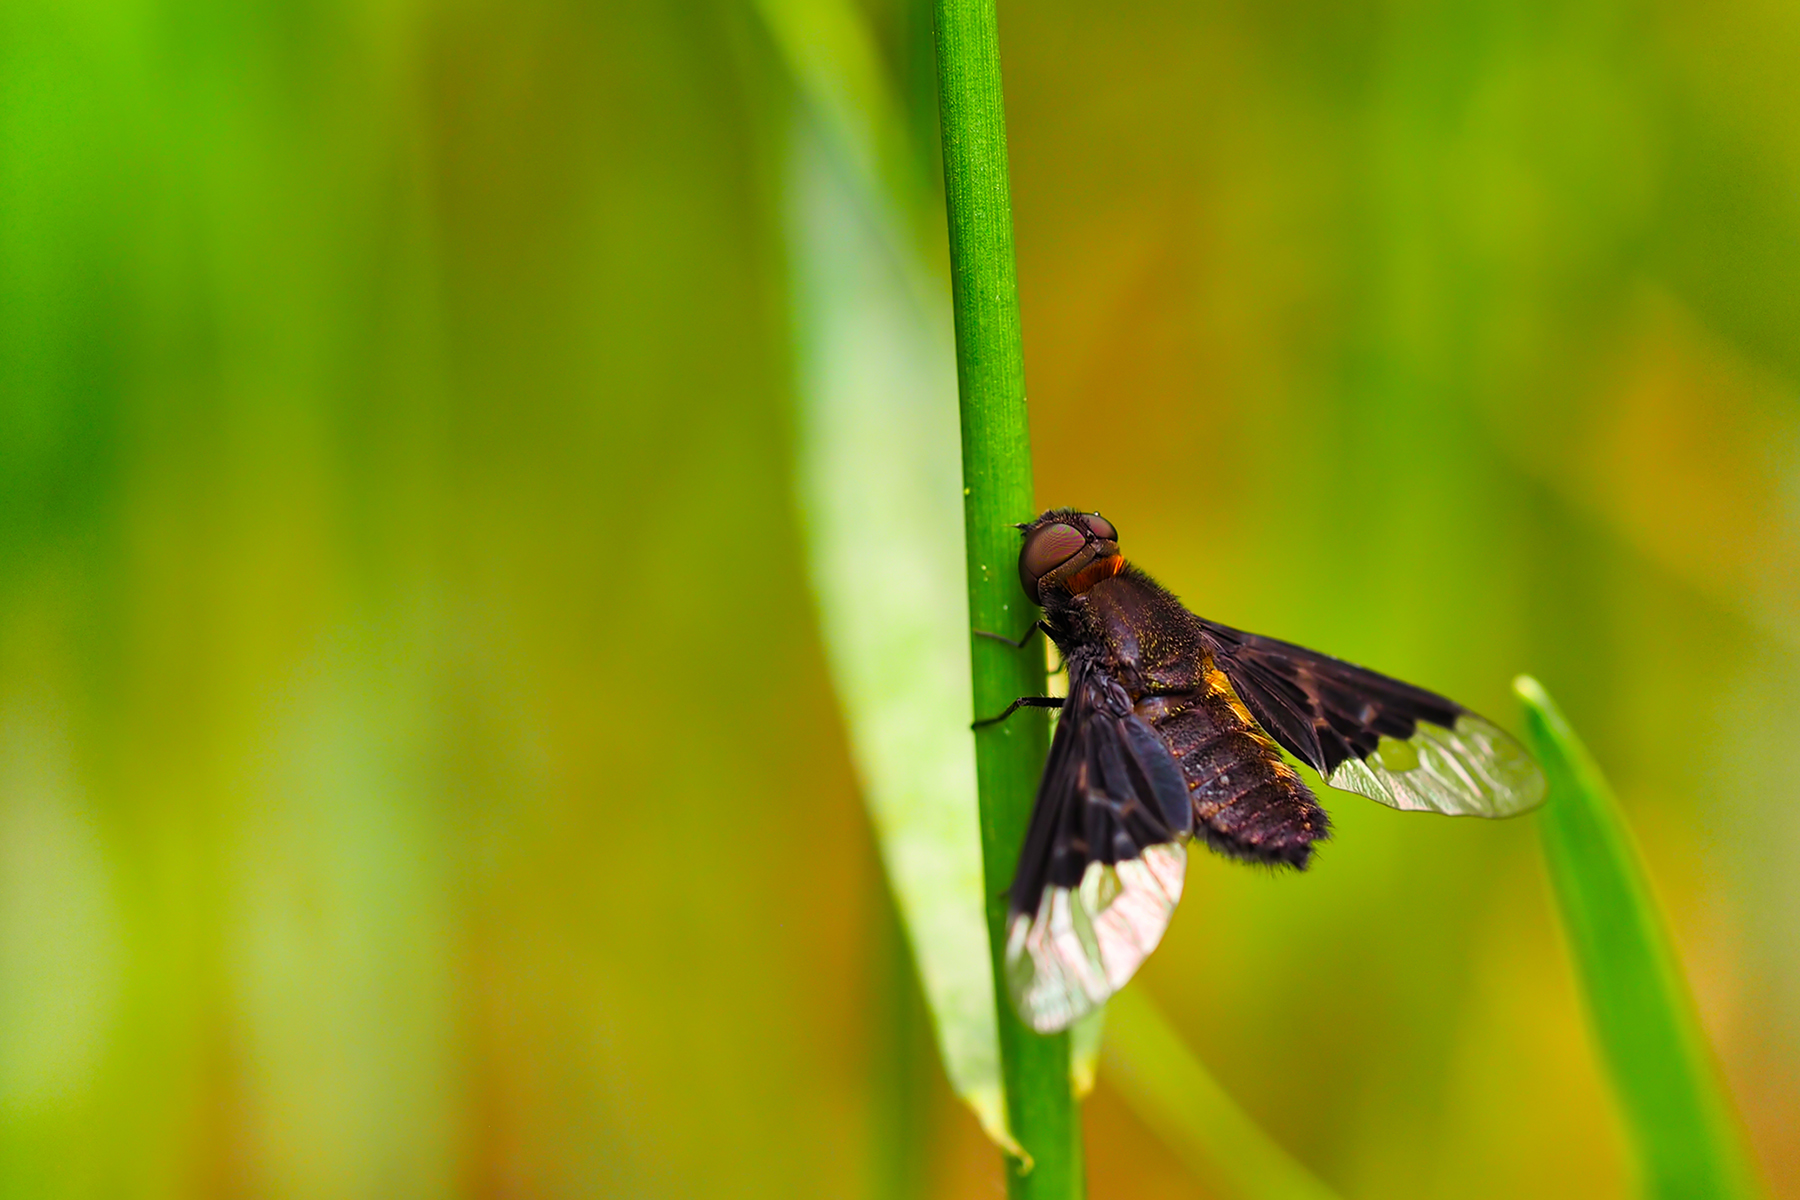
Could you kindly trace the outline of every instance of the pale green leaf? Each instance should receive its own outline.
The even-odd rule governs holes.
[[[973,1107],[989,1135],[1012,1152],[1001,1085],[977,817],[964,588],[955,379],[943,308],[931,320],[909,296],[829,147],[804,120],[798,122],[789,185],[800,369],[797,472],[807,557],[829,665],[845,720],[860,784],[927,999],[947,1073],[956,1092]]]

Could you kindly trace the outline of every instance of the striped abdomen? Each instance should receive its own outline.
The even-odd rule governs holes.
[[[1199,681],[1192,691],[1144,698],[1135,709],[1166,740],[1183,773],[1193,804],[1195,833],[1216,850],[1241,859],[1306,867],[1313,843],[1328,837],[1329,818],[1296,772],[1283,759],[1275,743],[1260,728],[1209,655],[1203,651]]]

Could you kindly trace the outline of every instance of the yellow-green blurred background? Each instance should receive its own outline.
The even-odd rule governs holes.
[[[900,953],[814,627],[795,490],[790,146],[809,114],[755,9],[736,3],[9,1],[0,11],[0,1194],[25,1197],[997,1196],[999,1160],[941,1080]],[[1135,557],[1205,614],[1380,666],[1514,723],[1507,680],[1530,669],[1556,693],[1611,775],[1644,846],[1722,1067],[1777,1196],[1800,1195],[1800,171],[1800,15],[1788,5],[1583,1],[1007,4],[1000,8],[1039,500],[1104,509]],[[1593,1060],[1527,819],[1499,825],[1404,816],[1337,796],[1337,838],[1306,877],[1279,877],[1196,854],[1182,911],[1141,982],[1232,1093],[1318,1175],[1352,1197],[1622,1196],[1625,1147]],[[1086,1111],[1094,1198],[1207,1195],[1102,1080]],[[923,178],[934,178],[929,21],[914,0],[863,0]]]

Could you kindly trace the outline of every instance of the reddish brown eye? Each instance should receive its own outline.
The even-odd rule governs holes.
[[[1057,523],[1042,526],[1030,535],[1022,548],[1019,562],[1021,581],[1025,591],[1035,603],[1038,599],[1038,582],[1043,576],[1071,558],[1086,545],[1086,533],[1068,524]]]
[[[1088,514],[1082,518],[1089,530],[1096,536],[1104,540],[1113,541],[1117,540],[1116,528],[1108,521],[1098,514]]]

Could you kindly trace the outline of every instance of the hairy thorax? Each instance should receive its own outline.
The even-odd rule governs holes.
[[[1060,645],[1069,633],[1071,683],[1091,665],[1100,667],[1129,697],[1133,713],[1153,726],[1165,740],[1181,771],[1193,802],[1197,833],[1217,849],[1235,856],[1303,865],[1314,841],[1323,836],[1329,823],[1309,791],[1219,669],[1195,619],[1172,594],[1141,573],[1128,568],[1067,599],[1051,617]]]

